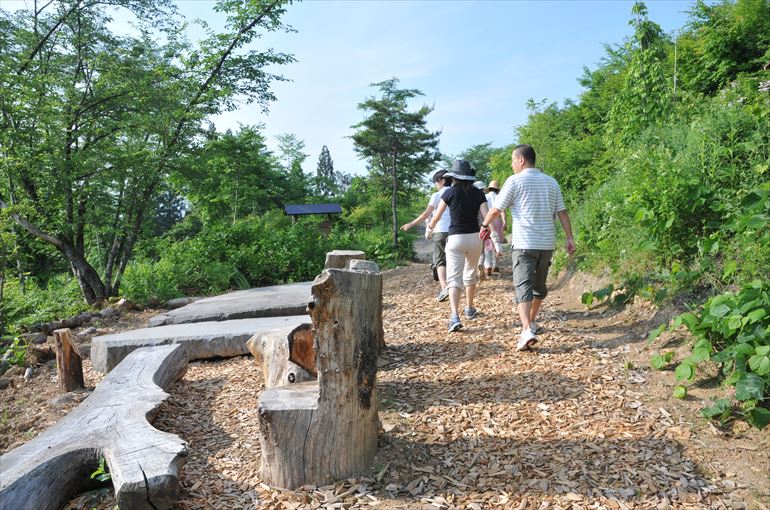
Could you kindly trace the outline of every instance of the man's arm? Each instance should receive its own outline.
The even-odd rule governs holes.
[[[576,246],[574,241],[570,219],[566,209],[557,212],[558,217],[566,236],[566,248],[569,255],[572,256],[576,250]]]
[[[501,210],[494,207],[492,207],[488,212],[485,217],[482,223],[483,225],[488,226],[489,226],[491,222],[495,220],[502,212]]]
[[[406,231],[413,227],[415,225],[419,223],[429,217],[434,210],[433,206],[428,205],[424,211],[416,218],[412,221],[405,224],[401,226],[401,230]]]

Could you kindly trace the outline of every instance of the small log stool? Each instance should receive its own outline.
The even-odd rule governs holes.
[[[382,319],[382,275],[378,272],[341,269],[326,269],[314,282],[312,289],[313,301],[308,305],[313,324],[313,338],[318,380],[264,389],[258,407],[261,433],[262,460],[261,471],[262,479],[269,485],[293,489],[306,484],[321,485],[365,471],[373,460],[377,450],[378,423],[376,385],[377,358],[383,338]]]
[[[365,254],[363,251],[353,250],[334,250],[326,253],[325,266],[326,269],[336,268],[339,269],[349,269],[349,263],[353,260],[366,260]]]

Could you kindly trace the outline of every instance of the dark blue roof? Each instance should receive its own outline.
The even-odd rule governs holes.
[[[340,205],[336,203],[329,203],[327,204],[308,204],[286,205],[284,209],[286,215],[326,214],[339,214],[343,212]]]

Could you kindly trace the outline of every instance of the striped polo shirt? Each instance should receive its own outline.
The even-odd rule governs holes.
[[[512,215],[512,248],[519,249],[555,250],[555,217],[557,212],[566,210],[560,188],[556,180],[535,168],[527,168],[518,173],[511,176],[506,180],[494,203],[495,209],[503,210],[510,207]]]

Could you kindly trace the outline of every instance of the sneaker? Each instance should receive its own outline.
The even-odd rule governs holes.
[[[473,307],[466,307],[464,310],[464,314],[467,319],[472,320],[477,318],[478,312],[477,314],[477,309]]]
[[[532,321],[531,323],[530,321],[530,328],[529,326],[530,331],[534,334],[538,334],[537,333],[540,327],[539,326],[536,321]]]
[[[537,339],[535,335],[530,329],[522,330],[519,341],[517,343],[517,350],[522,351],[529,349],[529,347],[537,342]]]
[[[462,324],[459,318],[460,317],[454,317],[449,320],[448,325],[448,332],[453,332],[457,331],[462,328]]]
[[[449,292],[448,288],[444,288],[439,292],[437,296],[437,300],[438,302],[442,302],[446,300],[449,296]]]

